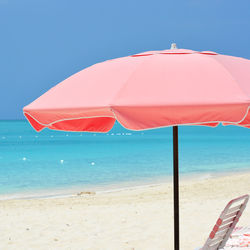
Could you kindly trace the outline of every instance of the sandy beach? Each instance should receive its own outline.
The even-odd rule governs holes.
[[[83,193],[74,197],[41,199],[17,200],[6,200],[0,201],[0,215],[1,219],[0,228],[0,250],[13,249],[25,250],[32,249],[92,249],[112,250],[127,249],[152,249],[156,250],[173,249],[173,210],[172,183],[151,185],[144,187],[130,188],[118,191],[97,193]],[[192,249],[203,244],[221,211],[229,200],[243,194],[250,193],[250,173],[240,173],[232,175],[223,176],[207,179],[199,179],[195,178],[181,181],[180,196],[181,249],[186,250]],[[246,209],[238,224],[244,226],[250,225],[250,203]]]

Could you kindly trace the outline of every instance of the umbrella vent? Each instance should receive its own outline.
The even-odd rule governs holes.
[[[172,43],[171,45],[171,49],[177,49],[177,47],[176,43]]]

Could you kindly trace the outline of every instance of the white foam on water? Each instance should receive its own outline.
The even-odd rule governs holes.
[[[23,157],[22,160],[25,161],[28,159],[25,157]]]
[[[95,164],[95,162],[91,162],[91,165],[94,166]]]
[[[60,159],[60,163],[63,164],[64,162],[63,158],[61,161]]]

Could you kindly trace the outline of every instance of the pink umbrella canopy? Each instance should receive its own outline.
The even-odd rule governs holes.
[[[34,128],[39,131],[46,127],[51,129],[72,131],[107,132],[113,127],[116,120],[126,128],[132,130],[141,130],[169,126],[173,126],[173,162],[174,184],[174,226],[175,250],[179,250],[179,201],[178,146],[178,125],[199,125],[216,126],[220,123],[226,125],[231,124],[250,128],[250,60],[218,54],[210,51],[199,52],[185,49],[173,49],[160,51],[151,51],[99,63],[87,68],[72,76],[57,85],[23,109],[26,117]],[[218,241],[218,246],[222,243]]]
[[[179,125],[199,125],[216,126],[220,123],[226,125],[231,124],[250,128],[250,60],[242,58],[218,54],[210,51],[199,52],[185,49],[170,49],[172,50],[151,51],[98,63],[75,74],[54,87],[23,109],[24,114],[35,130],[39,131],[46,127],[57,130],[76,131],[108,132],[113,126],[116,120],[126,128],[133,130],[139,130]]]

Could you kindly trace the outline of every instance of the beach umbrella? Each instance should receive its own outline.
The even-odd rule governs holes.
[[[178,125],[204,125],[214,127],[221,123],[225,125],[235,125],[250,128],[250,60],[236,57],[218,54],[210,51],[204,51],[200,52],[186,49],[177,49],[173,43],[170,50],[150,51],[129,56],[110,60],[96,64],[77,73],[55,86],[23,109],[24,114],[35,130],[39,131],[46,127],[51,129],[69,131],[108,132],[113,126],[116,120],[124,127],[131,130],[142,130],[169,126],[173,126],[173,161],[174,183],[174,227],[175,249],[179,249],[179,208],[178,145]]]

